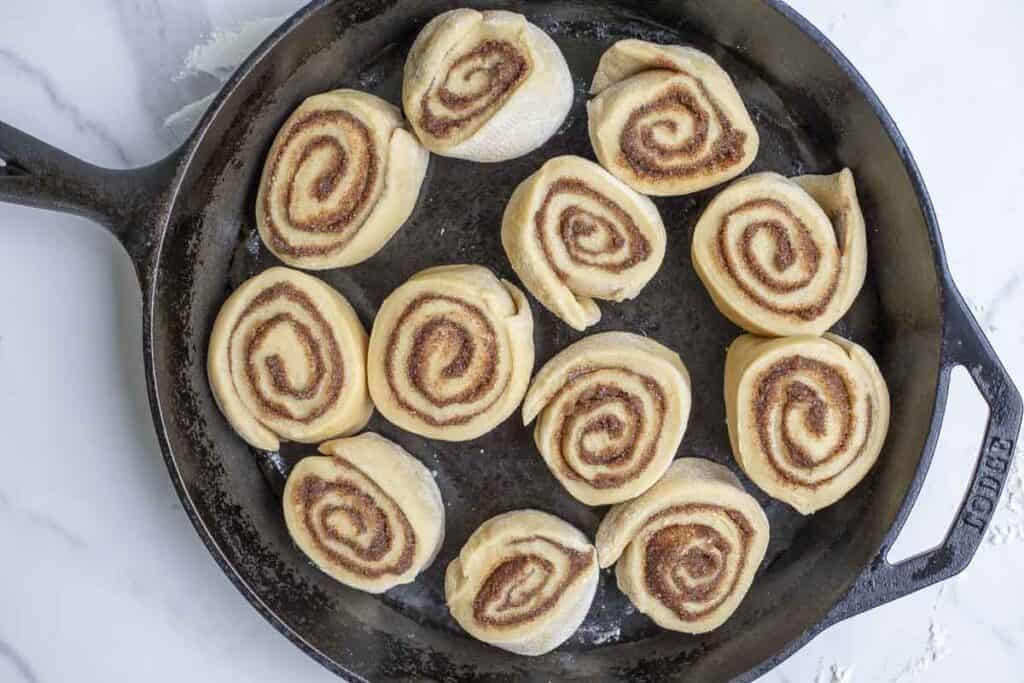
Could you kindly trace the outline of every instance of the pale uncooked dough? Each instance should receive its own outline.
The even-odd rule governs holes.
[[[609,332],[591,335],[567,347],[543,366],[534,379],[523,403],[524,425],[538,416],[534,436],[537,447],[552,473],[575,498],[588,505],[604,505],[627,500],[643,493],[663,475],[674,457],[686,429],[691,403],[691,385],[687,370],[678,354],[653,340],[628,332]]]
[[[738,176],[752,163],[758,151],[759,135],[729,75],[708,55],[693,48],[675,45],[661,45],[633,38],[616,42],[601,58],[591,86],[592,99],[588,102],[589,134],[594,151],[601,164],[635,190],[649,195],[681,195],[696,192]]]
[[[572,107],[573,83],[566,61],[553,39],[519,14],[499,10],[481,12],[471,9],[456,9],[438,15],[422,29],[411,49],[404,68],[403,107],[422,144],[436,154],[481,162],[496,162],[519,157],[541,145],[555,133]]]
[[[665,254],[666,234],[659,212],[650,199],[632,190],[597,164],[578,156],[560,156],[550,160],[518,186],[505,209],[502,225],[502,243],[514,269],[526,287],[543,305],[576,330],[582,330],[600,320],[600,311],[594,299],[620,301],[635,298],[660,267]]]
[[[824,333],[848,311],[864,282],[867,264],[866,230],[851,171],[847,169],[827,176],[808,175],[789,179],[771,172],[754,174],[733,183],[713,199],[697,222],[692,243],[692,262],[719,310],[737,325],[754,334],[777,336]]]
[[[286,264],[305,269],[325,269],[352,265],[366,260],[379,251],[409,217],[415,205],[427,169],[429,153],[406,127],[400,110],[377,96],[344,88],[308,98],[290,116],[277,135],[266,160],[257,198],[256,217],[261,238],[271,251]]]
[[[733,454],[745,473],[767,494],[788,503],[805,515],[834,503],[860,482],[877,460],[888,429],[890,404],[887,387],[878,366],[866,350],[854,343],[829,333],[822,337],[805,336],[769,339],[744,334],[732,343],[727,353],[725,380],[726,411]]]
[[[455,265],[430,268],[413,276],[385,299],[374,321],[369,347],[368,364],[369,389],[376,407],[389,421],[415,434],[448,441],[470,440],[488,432],[512,414],[523,398],[534,363],[533,318],[525,294],[480,265]]]
[[[736,476],[720,464],[701,458],[681,458],[673,463],[662,479],[637,499],[613,506],[601,523],[595,540],[602,568],[616,564],[617,584],[637,608],[664,628],[692,634],[708,632],[722,625],[733,614],[746,595],[765,554],[769,538],[769,523],[758,502],[744,490]]]
[[[226,418],[243,439],[259,449],[278,450],[281,440],[314,443],[360,430],[373,412],[366,381],[367,334],[353,309],[340,293],[315,277],[287,268],[273,267],[241,284],[223,304],[215,321],[209,344],[207,370],[213,395]]]
[[[378,593],[411,581],[432,563],[443,543],[445,527],[444,505],[436,482],[426,467],[398,445],[374,433],[368,432],[355,437],[334,440],[322,444],[319,449],[323,455],[305,457],[294,466],[288,478],[283,497],[283,510],[288,531],[300,549],[323,571],[341,583],[372,593]]]
[[[482,524],[470,537],[457,558],[448,565],[445,583],[446,599],[453,618],[473,637],[517,654],[538,655],[551,651],[571,636],[583,622],[595,595],[599,574],[596,552],[586,536],[568,523],[550,514],[535,510],[519,510],[498,515]]]

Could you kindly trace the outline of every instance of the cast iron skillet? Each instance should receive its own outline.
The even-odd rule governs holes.
[[[1021,420],[1021,398],[950,280],[931,204],[909,151],[882,105],[849,63],[819,32],[778,0],[589,2],[321,0],[294,15],[242,65],[181,149],[151,167],[117,172],[91,166],[0,123],[0,199],[85,215],[109,227],[136,264],[143,293],[144,349],[153,419],[172,480],[200,536],[233,583],[276,628],[328,668],[350,679],[627,680],[749,681],[772,668],[826,626],[955,574],[965,567],[978,547],[1003,485]],[[659,630],[629,606],[607,572],[585,626],[556,652],[539,658],[516,657],[473,641],[458,629],[443,606],[442,571],[477,525],[498,512],[524,507],[545,508],[592,534],[603,511],[576,504],[555,482],[534,450],[529,430],[513,418],[485,437],[461,445],[433,442],[402,432],[376,416],[369,427],[397,440],[434,470],[448,506],[447,540],[436,563],[414,584],[374,597],[346,589],[316,571],[289,540],[280,513],[279,489],[290,463],[313,448],[289,446],[277,454],[252,451],[232,432],[213,403],[204,370],[208,334],[219,306],[238,282],[275,263],[255,235],[253,209],[263,158],[280,124],[305,96],[341,86],[369,90],[397,103],[404,54],[425,20],[457,4],[519,10],[554,36],[566,54],[577,84],[576,103],[562,131],[537,152],[505,164],[481,165],[434,157],[415,215],[383,251],[362,265],[321,274],[349,298],[368,327],[382,298],[410,275],[427,266],[457,262],[481,263],[514,278],[498,241],[500,214],[514,186],[550,156],[571,152],[588,156],[584,92],[602,50],[623,36],[697,45],[713,54],[734,77],[761,133],[762,145],[755,167],[789,174],[853,168],[869,225],[870,277],[858,301],[837,330],[867,346],[879,361],[894,399],[892,423],[882,457],[870,476],[841,502],[807,519],[756,492],[771,520],[772,542],[758,579],[738,612],[723,628],[695,638]],[[621,329],[646,333],[680,352],[693,375],[695,406],[681,452],[709,457],[734,468],[725,430],[722,391],[724,349],[739,331],[717,313],[688,261],[691,229],[714,191],[657,201],[670,232],[669,251],[661,271],[635,302],[602,306],[605,318],[593,331]],[[958,516],[941,546],[895,566],[884,559],[926,475],[944,408],[951,367],[965,365],[991,409],[979,460]],[[581,336],[534,304],[538,364]]]

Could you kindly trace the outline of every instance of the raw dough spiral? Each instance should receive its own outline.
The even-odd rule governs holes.
[[[590,138],[596,155],[601,164],[635,190],[649,195],[684,195],[708,188],[737,176],[753,162],[759,145],[758,133],[730,77],[709,55],[689,47],[657,44],[635,39],[618,41],[603,54],[589,91],[595,96],[588,104]]]
[[[315,277],[286,268],[273,267],[241,284],[224,303],[217,316],[210,339],[207,369],[212,391],[220,409],[238,434],[251,445],[265,450],[278,450],[281,440],[311,443],[361,430],[373,412],[366,385],[367,335],[355,312],[341,294]]]
[[[370,393],[377,408],[389,421],[415,434],[448,441],[463,441],[478,437],[501,423],[516,409],[525,393],[534,360],[532,312],[523,292],[482,266],[455,265],[430,268],[413,276],[385,299],[374,322],[369,346],[368,373]]]
[[[504,11],[480,11],[458,8],[438,15],[422,29],[411,49],[404,70],[403,105],[413,127],[424,146],[436,154],[481,162],[495,162],[519,157],[541,145],[556,132],[570,109],[574,89],[568,66],[554,40],[520,14]]]
[[[664,628],[693,634],[709,632],[723,624],[735,611],[744,598],[765,555],[769,537],[769,522],[756,500],[744,491],[737,477],[725,467],[701,458],[682,458],[674,462],[662,479],[640,497],[613,507],[601,523],[595,540],[602,568],[616,563],[617,584],[639,610]]]
[[[374,433],[365,433],[355,437],[333,440],[321,445],[319,451],[325,455],[305,457],[291,470],[284,492],[283,507],[287,530],[301,550],[323,571],[341,583],[372,593],[379,593],[398,585],[408,583],[431,564],[442,544],[444,536],[444,507],[439,489],[428,469],[398,445]]]
[[[512,266],[529,291],[546,307],[572,327],[581,331],[597,322],[602,314],[593,298],[618,301],[634,298],[658,270],[664,258],[666,238],[665,229],[657,209],[650,199],[635,192],[595,163],[577,156],[560,156],[550,160],[517,187],[505,209],[502,225],[502,242]]]
[[[890,405],[886,384],[874,360],[862,347],[829,333],[823,337],[799,337],[766,339],[744,334],[730,345],[726,358],[725,391],[728,426],[734,457],[752,481],[772,497],[785,501],[805,515],[838,501],[865,476],[877,459],[888,428]]]
[[[257,198],[256,218],[260,236],[272,252],[286,264],[307,269],[324,269],[352,265],[367,259],[380,250],[412,213],[427,169],[429,154],[405,127],[400,110],[374,95],[352,90],[337,90],[308,98],[290,116],[277,135],[266,160]]]
[[[851,171],[847,169],[828,176],[807,175],[789,179],[774,173],[757,173],[733,183],[714,198],[697,222],[692,243],[692,259],[696,270],[719,310],[737,325],[756,334],[776,336],[824,333],[847,312],[864,283],[867,261],[866,230]]]
[[[521,655],[540,655],[552,650],[572,635],[584,620],[595,595],[599,573],[595,549],[581,532],[561,519],[537,510],[519,510],[498,515],[482,524],[470,537],[457,558],[450,563],[446,571],[445,594],[451,614],[470,635],[490,644]]]
[[[534,434],[536,445],[552,473],[575,498],[588,505],[604,505],[630,499],[646,491],[668,468],[684,435],[691,406],[691,392],[689,374],[678,354],[654,341],[632,333],[608,332],[585,337],[554,356],[537,374],[523,402],[523,420],[526,425],[539,414]]]

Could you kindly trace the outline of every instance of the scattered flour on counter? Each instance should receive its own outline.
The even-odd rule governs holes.
[[[1024,474],[1021,470],[1016,452],[1014,457],[1011,461],[1010,471],[1005,489],[1002,495],[993,520],[989,527],[986,537],[987,543],[991,546],[998,546],[1010,543],[1024,543]]]
[[[929,627],[929,636],[926,651],[926,655],[929,662],[929,666],[940,661],[950,654],[951,650],[949,643],[949,636],[945,629],[933,618]]]
[[[930,612],[927,637],[923,649],[919,655],[907,661],[903,669],[892,679],[893,683],[908,683],[915,681],[926,680],[925,673],[940,661],[950,654],[951,648],[949,635],[945,628],[938,621],[937,616],[945,600],[948,591],[955,590],[954,585],[957,579],[953,578],[940,585]]]
[[[904,669],[893,681],[897,682],[924,680],[925,675],[932,667],[950,654],[951,650],[948,633],[933,616],[930,621],[927,639],[924,650],[920,655],[908,663]]]
[[[234,29],[215,31],[204,38],[202,42],[191,49],[185,59],[183,69],[173,80],[178,81],[205,74],[217,80],[217,89],[224,83],[247,56],[275,29],[285,21],[287,17],[265,17],[244,22]],[[164,126],[185,136],[198,121],[216,94],[215,90],[203,97],[186,105],[165,118]]]
[[[816,677],[814,683],[854,683],[854,666],[845,667],[838,663],[834,662],[830,665],[826,666],[824,660],[821,660],[818,672]]]

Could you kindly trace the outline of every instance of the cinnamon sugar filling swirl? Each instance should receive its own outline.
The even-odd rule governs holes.
[[[665,229],[657,209],[651,200],[635,192],[595,163],[577,156],[561,156],[551,160],[517,187],[505,210],[502,225],[502,242],[513,268],[531,293],[547,308],[575,329],[582,330],[598,321],[601,313],[594,299],[620,301],[635,298],[657,271],[664,259],[666,240]]]
[[[406,128],[400,110],[378,97],[353,90],[337,90],[307,98],[282,126],[268,155],[259,187],[256,211],[257,224],[262,240],[276,256],[289,265],[309,269],[325,269],[356,264],[377,253],[411,215],[427,168],[429,154]]]
[[[630,39],[617,42],[602,56],[591,87],[592,98],[588,104],[590,138],[596,155],[602,165],[636,191],[652,195],[681,195],[696,192],[736,177],[754,161],[759,143],[758,133],[730,77],[710,56],[690,47],[656,44],[640,40]]]
[[[495,162],[521,156],[542,144],[555,133],[570,109],[574,89],[566,61],[552,39],[521,15],[510,12],[457,9],[438,15],[422,29],[411,49],[404,70],[403,105],[413,127],[424,146],[437,154],[481,162]]]
[[[445,593],[451,614],[469,634],[482,641],[518,654],[539,655],[551,651],[573,634],[584,620],[596,591],[599,573],[596,552],[584,534],[557,517],[535,510],[520,510],[492,517],[474,532],[446,572]]]
[[[865,477],[878,458],[888,428],[890,409],[888,389],[875,361],[862,347],[829,333],[823,337],[794,337],[772,340],[746,335],[739,337],[729,348],[726,361],[725,394],[730,437],[736,461],[757,485],[772,497],[785,501],[806,515],[837,501]]]
[[[618,586],[640,610],[664,628],[687,633],[705,633],[722,625],[739,607],[766,552],[769,535],[768,520],[755,499],[744,491],[738,479],[726,468],[708,460],[682,457],[673,464],[663,478],[640,497],[613,507],[599,526],[596,543],[602,568],[615,563]]]
[[[867,261],[866,231],[851,172],[847,169],[829,176],[804,176],[788,179],[774,173],[756,173],[732,184],[713,199],[697,223],[692,242],[692,259],[696,270],[719,310],[737,325],[756,334],[776,336],[824,333],[847,312],[864,283]]]
[[[481,266],[459,265],[432,268],[418,273],[392,293],[384,302],[374,322],[369,348],[368,373],[370,392],[379,411],[390,421],[407,430],[424,436],[451,441],[470,440],[487,432],[506,419],[520,403],[525,392],[534,360],[532,313],[522,292]]]
[[[356,431],[366,424],[372,412],[365,378],[367,335],[355,313],[343,296],[316,277],[278,266],[247,280],[225,301],[215,321],[208,350],[208,375],[216,402],[233,428],[250,444],[260,449],[277,450],[282,440],[312,443]]]
[[[537,374],[523,402],[523,420],[527,424],[537,417],[534,436],[537,447],[553,475],[576,498],[587,505],[605,505],[637,497],[657,481],[670,465],[686,429],[691,401],[689,374],[678,355],[649,338],[623,332],[608,332],[587,337],[554,356]]]
[[[411,581],[432,562],[444,539],[444,508],[439,490],[429,470],[397,444],[370,432],[354,437],[330,441],[320,446],[321,456],[305,457],[291,470],[282,499],[287,528],[299,548],[323,571],[341,583],[376,594]]]

